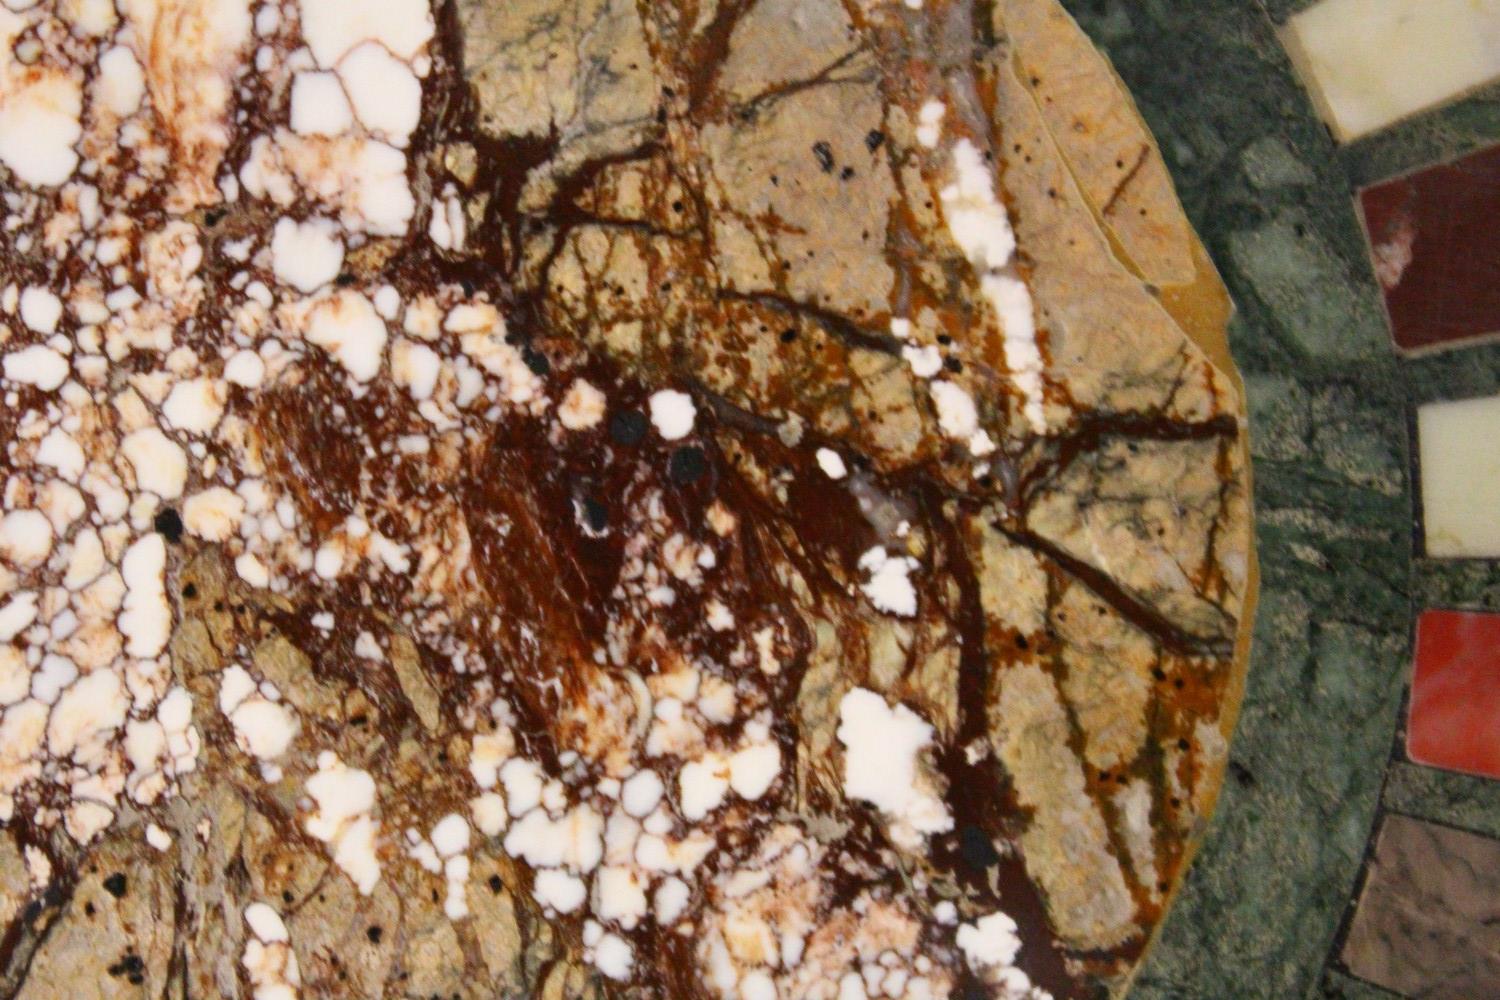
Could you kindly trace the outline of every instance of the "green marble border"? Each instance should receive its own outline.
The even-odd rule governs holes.
[[[1067,6],[1114,61],[1158,137],[1187,207],[1239,305],[1230,338],[1249,390],[1263,588],[1248,689],[1223,799],[1205,844],[1132,996],[1146,1000],[1281,1000],[1293,997],[1381,998],[1390,994],[1347,977],[1329,962],[1383,797],[1388,808],[1500,834],[1500,786],[1396,762],[1385,780],[1407,681],[1413,604],[1500,607],[1500,569],[1485,563],[1442,564],[1413,557],[1407,425],[1413,402],[1500,391],[1500,344],[1403,362],[1392,351],[1352,200],[1357,185],[1463,153],[1500,137],[1500,86],[1347,147],[1337,148],[1313,112],[1275,35],[1275,24],[1306,3],[1292,0],[1065,0]]]

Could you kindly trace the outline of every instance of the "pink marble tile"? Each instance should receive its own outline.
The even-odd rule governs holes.
[[[1407,731],[1407,756],[1419,764],[1500,779],[1500,613],[1431,610],[1422,613],[1418,619],[1414,670]]]

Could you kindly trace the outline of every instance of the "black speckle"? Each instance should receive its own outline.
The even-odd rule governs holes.
[[[593,498],[585,498],[582,503],[584,518],[589,528],[595,532],[604,532],[609,524],[608,511],[604,504]]]
[[[780,335],[781,342],[786,343],[790,343],[797,339],[798,334],[796,328],[789,328],[782,331]]]
[[[372,943],[377,945],[381,942],[383,931],[381,927],[377,925],[372,925],[367,928],[366,935],[368,940]]]
[[[876,129],[868,132],[865,138],[865,144],[868,150],[873,154],[882,145],[885,139],[885,134],[881,131]]]
[[[849,166],[845,166],[840,173],[840,179],[846,181],[852,179],[855,175],[855,171],[853,167]]]
[[[472,281],[466,277],[460,280],[460,285],[466,297],[472,297],[475,293],[476,289]]]
[[[621,410],[611,417],[609,428],[611,438],[620,445],[631,446],[639,444],[647,434],[648,422],[644,414],[634,410]]]
[[[1255,779],[1253,773],[1241,763],[1237,761],[1231,761],[1229,767],[1230,772],[1237,782],[1242,786],[1248,787],[1255,785]]]
[[[1017,635],[1015,641],[1016,647],[1022,650],[1026,650],[1029,649],[1030,643],[1024,635]]]
[[[103,887],[113,896],[117,899],[122,898],[125,894],[127,890],[127,883],[126,876],[122,873],[116,873],[106,878],[103,882]]]
[[[197,594],[196,584],[192,582],[188,582],[183,587],[181,592],[183,597],[190,600],[196,598]]]
[[[496,874],[492,874],[488,880],[488,885],[493,894],[499,894],[503,887],[503,883],[500,877]]]
[[[144,972],[144,963],[140,956],[128,950],[125,955],[117,962],[108,967],[106,971],[111,977],[128,976],[131,982],[138,985]]]
[[[985,871],[999,863],[1000,857],[987,835],[978,827],[968,823],[960,829],[960,853],[966,864],[978,871]]]
[[[823,172],[828,173],[832,171],[834,164],[833,154],[830,145],[825,141],[820,141],[813,144],[812,151]]]
[[[532,373],[538,376],[546,376],[550,370],[550,363],[544,354],[528,346],[523,348],[522,355],[525,363]]]
[[[346,272],[342,272],[336,276],[334,282],[337,287],[348,287],[354,284],[356,279],[352,273]]]
[[[944,359],[944,366],[950,373],[961,373],[963,369],[962,361],[955,357],[950,356]]]
[[[211,228],[216,227],[226,214],[226,210],[222,209],[208,209],[204,215],[204,223],[206,227]]]
[[[1180,738],[1177,743],[1178,749],[1182,751],[1186,751],[1190,749],[1190,742],[1185,738]]]
[[[707,461],[702,449],[688,445],[673,452],[669,461],[669,474],[673,482],[679,485],[689,485],[700,479],[707,470]]]
[[[154,519],[154,527],[157,532],[164,536],[168,542],[176,543],[180,541],[183,531],[183,524],[180,516],[174,508],[166,508],[157,513]]]
[[[684,209],[684,203],[680,200],[673,200],[671,207],[674,212],[681,213]]]

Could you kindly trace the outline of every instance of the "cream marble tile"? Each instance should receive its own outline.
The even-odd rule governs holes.
[[[1500,396],[1427,404],[1418,409],[1419,471],[1426,554],[1435,557],[1500,557]]]
[[[1340,141],[1347,142],[1387,126],[1407,116],[1437,106],[1500,77],[1500,0],[1324,0],[1292,17],[1282,32],[1283,40],[1322,115]]]

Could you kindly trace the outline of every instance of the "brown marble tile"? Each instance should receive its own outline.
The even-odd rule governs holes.
[[[1361,190],[1358,201],[1396,346],[1406,353],[1448,346],[1500,333],[1500,202],[1500,144],[1449,163],[1438,165]]]
[[[1341,957],[1349,973],[1378,986],[1425,1000],[1471,1000],[1500,996],[1500,841],[1390,813],[1383,821]]]

